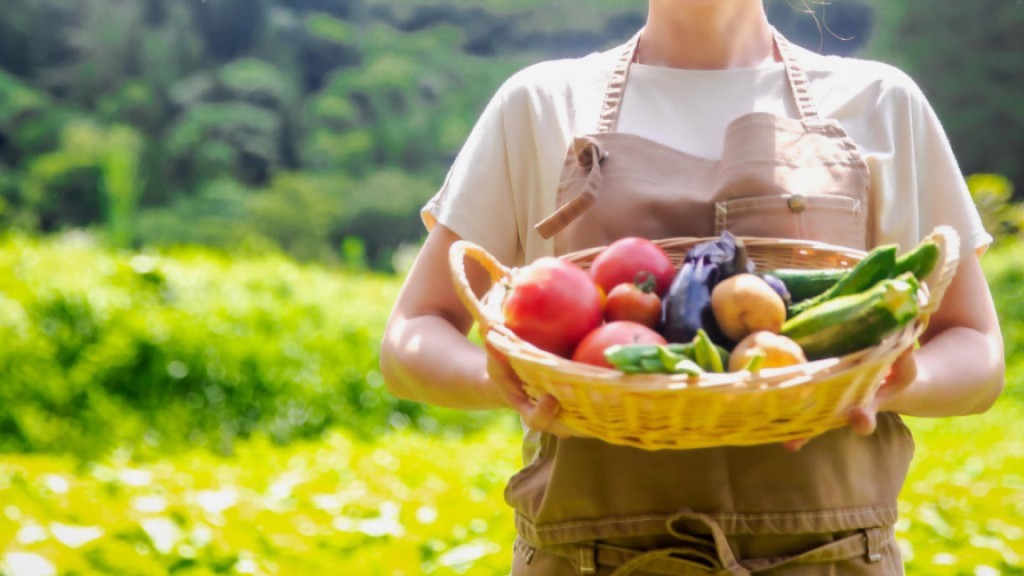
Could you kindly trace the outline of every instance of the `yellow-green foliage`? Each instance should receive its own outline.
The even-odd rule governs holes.
[[[45,562],[62,574],[98,575],[231,574],[414,576],[425,574],[507,574],[513,536],[510,511],[501,502],[502,489],[518,458],[515,435],[501,427],[464,440],[404,432],[371,442],[354,441],[349,435],[333,434],[316,444],[300,443],[282,449],[262,440],[243,443],[233,458],[221,458],[200,450],[153,462],[133,462],[116,456],[77,471],[67,461],[45,456],[7,456],[0,463],[0,574],[24,574],[13,569],[12,562]]]
[[[996,305],[1003,337],[1007,364],[1007,381],[1006,394],[1020,401],[1024,401],[1024,304],[1024,241],[1019,237],[1008,237],[997,241],[987,254],[983,256],[982,261]]]
[[[431,430],[454,420],[447,413],[396,400],[385,391],[378,370],[378,348],[384,324],[400,283],[395,278],[301,266],[277,254],[235,260],[202,249],[165,254],[112,253],[93,246],[85,237],[69,235],[57,240],[32,240],[15,236],[0,242],[0,433],[0,450],[37,450],[97,454],[123,443],[155,445],[189,442],[228,452],[235,437],[260,431],[279,441],[315,434],[335,424],[365,435],[414,423]],[[472,422],[459,416],[458,425]]]
[[[512,514],[501,498],[504,484],[519,465],[518,435],[503,425],[462,439],[402,432],[367,442],[333,433],[320,442],[278,447],[261,440],[242,443],[231,459],[195,451],[156,461],[134,461],[117,455],[84,468],[51,456],[7,456],[0,463],[0,560],[45,562],[63,574],[101,575],[216,574],[408,576],[470,574],[474,576],[508,575],[513,537]],[[1004,400],[984,416],[950,420],[910,420],[917,440],[917,454],[901,499],[897,536],[911,576],[1023,574],[1024,458],[1024,410],[1019,403]]]
[[[986,229],[996,236],[1017,234],[1024,230],[1024,205],[1013,202],[1013,183],[1006,177],[999,174],[978,173],[968,176],[966,180],[974,202],[978,209]]]
[[[1024,445],[1019,441],[1024,435],[1024,408],[1018,398],[1003,397],[993,410],[983,415],[952,419],[907,419],[915,435],[917,447],[908,482],[900,497],[900,519],[897,525],[897,536],[908,565],[908,573],[924,576],[952,576],[985,574],[1024,575],[1024,475]],[[1016,384],[1020,387],[1022,374],[1019,370],[1015,372]]]

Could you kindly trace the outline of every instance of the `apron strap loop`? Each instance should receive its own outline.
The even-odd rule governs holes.
[[[866,554],[866,558],[869,563],[875,563],[882,560],[882,550],[885,546],[894,536],[891,528],[881,527],[875,527],[865,530],[865,536],[867,547]]]
[[[607,152],[602,151],[596,140],[588,137],[580,137],[575,139],[573,146],[578,165],[587,172],[587,176],[582,185],[580,192],[571,200],[560,207],[551,215],[535,225],[535,229],[544,239],[548,239],[562,230],[593,205],[596,200],[595,192],[600,185],[602,178],[601,165],[608,156]],[[575,180],[570,180],[560,185],[560,188],[571,185]]]
[[[573,146],[578,165],[582,168],[588,170],[593,170],[595,166],[601,164],[609,154],[601,150],[599,142],[594,137],[578,137],[574,139]]]
[[[597,551],[596,546],[590,545],[580,545],[577,550],[577,560],[576,564],[578,574],[584,575],[597,574]]]
[[[666,524],[668,532],[673,536],[685,542],[691,543],[696,540],[711,548],[717,556],[716,560],[719,568],[726,573],[735,576],[747,576],[751,573],[738,562],[720,525],[710,516],[688,510],[683,510],[667,518]],[[705,530],[687,531],[682,531],[678,528],[687,521],[694,522],[701,526]],[[694,532],[700,533],[706,530],[711,532],[711,541],[694,535]]]

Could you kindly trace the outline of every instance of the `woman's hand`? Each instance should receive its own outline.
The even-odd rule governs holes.
[[[894,399],[915,381],[918,375],[918,367],[914,350],[910,348],[898,357],[892,366],[885,380],[868,405],[864,407],[854,407],[849,414],[849,424],[856,434],[867,436],[875,431],[877,424],[877,413],[889,411]]]
[[[866,436],[873,434],[877,426],[877,413],[889,411],[894,399],[914,382],[918,374],[918,368],[914,349],[910,348],[899,356],[893,364],[884,381],[866,407],[854,407],[848,414],[848,423],[856,434]],[[803,447],[812,438],[803,438],[784,442],[784,448],[788,451],[796,451]]]
[[[507,358],[489,343],[487,343],[488,360],[487,368],[490,381],[498,388],[507,405],[518,412],[521,416],[525,425],[531,429],[550,433],[563,439],[575,434],[557,419],[560,411],[560,405],[552,395],[544,395],[535,404],[524,390],[522,382],[509,364]]]

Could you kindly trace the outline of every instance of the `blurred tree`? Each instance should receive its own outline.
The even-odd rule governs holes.
[[[169,246],[196,243],[226,249],[244,247],[252,244],[255,239],[246,219],[246,205],[254,191],[229,177],[208,180],[190,195],[176,198],[171,205],[143,210],[140,214],[137,229],[139,242],[146,245]]]
[[[207,54],[217,60],[225,61],[237,58],[254,48],[264,30],[271,4],[270,0],[218,0],[203,2],[189,2],[188,5],[192,10],[194,26],[200,31]]]
[[[59,149],[36,157],[29,166],[20,191],[19,205],[28,207],[38,217],[38,226],[47,231],[60,229],[68,225],[84,225],[99,221],[105,222],[109,240],[116,246],[129,247],[134,239],[134,220],[139,197],[139,156],[141,137],[134,129],[124,125],[107,127],[88,121],[76,121],[68,124],[63,130]]]
[[[140,164],[141,136],[128,126],[113,126],[106,137],[106,141],[99,159],[104,205],[104,217],[108,239],[113,246],[120,248],[131,248],[135,239],[135,220],[140,194]]]
[[[1024,8],[1017,0],[983,0],[968,3],[931,0],[911,2],[907,0],[872,0],[879,15],[866,54],[895,64],[910,74],[921,87],[942,120],[964,172],[997,172],[1007,175],[1013,182],[1018,195],[1024,190],[1024,164],[1020,161],[1024,153],[1024,59]]]
[[[127,79],[141,72],[142,6],[134,0],[82,0],[76,3],[76,23],[65,30],[74,56],[66,62],[47,67],[44,71],[43,81],[49,88],[84,108],[93,109],[101,97],[116,89]]]
[[[264,108],[241,102],[217,102],[189,107],[168,129],[165,143],[168,160],[174,164],[176,174],[185,190],[192,183],[234,175],[242,182],[251,185],[258,185],[266,182],[281,162],[281,143],[282,121],[278,114]]]
[[[362,238],[367,260],[373,267],[386,269],[391,267],[391,259],[394,252],[402,243],[418,239],[422,236],[423,227],[418,210],[436,189],[436,179],[395,169],[378,171],[344,191],[344,217],[337,229],[333,241],[340,244],[347,236]]]
[[[62,132],[60,146],[57,150],[35,157],[29,165],[22,185],[20,201],[36,215],[39,228],[45,231],[59,230],[68,226],[81,226],[101,220],[103,199],[100,190],[100,168],[102,151],[105,145],[105,132],[103,127],[89,121],[77,121],[67,125]]]
[[[0,158],[12,162],[17,160],[16,153],[19,152],[17,144],[18,134],[30,118],[39,114],[52,105],[47,96],[41,92],[27,85],[18,78],[0,70]]]
[[[301,259],[318,259],[322,261],[337,261],[339,248],[335,235],[348,207],[343,202],[344,193],[354,186],[349,178],[341,174],[281,173],[275,177],[269,188],[253,196],[250,201],[248,219],[253,230],[269,238],[289,253]]]
[[[71,57],[73,50],[65,33],[68,27],[76,21],[76,3],[69,3],[62,0],[5,0],[0,15],[0,68],[27,79],[36,79],[40,71],[48,67],[66,62]]]
[[[297,59],[301,67],[303,85],[306,91],[314,92],[322,88],[333,70],[356,67],[361,61],[361,52],[356,41],[356,33],[351,25],[329,14],[314,12],[303,17],[301,31],[298,41]]]
[[[296,147],[301,128],[300,123],[301,110],[300,93],[295,77],[286,70],[264,61],[251,58],[243,58],[226,64],[218,72],[218,79],[229,100],[244,102],[265,108],[274,112],[280,118],[279,148],[282,165],[289,168],[298,168],[298,161]]]
[[[561,0],[555,10],[551,2],[444,0],[221,0],[178,2],[172,0],[5,0],[0,16],[0,191],[3,224],[49,231],[71,226],[105,227],[117,241],[225,242],[229,240],[278,242],[301,257],[335,257],[345,237],[353,247],[360,235],[369,262],[379,266],[399,244],[415,242],[423,235],[416,209],[433,193],[487,100],[506,77],[532,62],[610,48],[644,24],[644,5],[600,0]],[[988,0],[986,15],[1003,17],[1001,23],[958,26],[962,36],[987,49],[944,56],[953,44],[936,32],[965,17],[967,8],[929,3],[929,9],[908,9],[906,0],[883,3],[879,0],[768,0],[769,19],[786,34],[810,50],[847,55],[861,48],[877,6],[881,13],[875,44],[883,59],[907,58],[902,64],[925,86],[947,124],[964,165],[1014,173],[1021,146],[1020,109],[1015,103],[1017,37],[1007,32],[1020,21],[1020,11]],[[125,150],[114,162],[70,149],[69,134],[95,134],[97,144]],[[975,136],[1004,129],[1008,135],[979,145],[956,132],[961,126]],[[155,228],[152,233],[124,225],[137,208]],[[304,231],[296,225],[311,210],[331,216]],[[356,189],[379,191],[389,197],[372,201],[351,194]],[[119,126],[131,126],[133,137],[114,147]],[[136,183],[119,194],[106,187],[110,181]],[[932,62],[957,68],[957,75],[939,73]],[[169,224],[172,217],[185,218],[185,225]],[[228,227],[228,214],[241,220]],[[189,227],[196,217],[208,224]]]
[[[980,173],[968,176],[966,180],[972,196],[981,216],[984,227],[998,240],[1003,236],[1019,234],[1024,232],[1024,205],[1012,203],[1013,185],[1007,178],[1001,175]]]

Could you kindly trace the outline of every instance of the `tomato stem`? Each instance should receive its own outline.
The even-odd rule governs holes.
[[[653,273],[645,270],[641,270],[634,276],[634,284],[645,293],[653,293],[656,287],[656,279]]]

